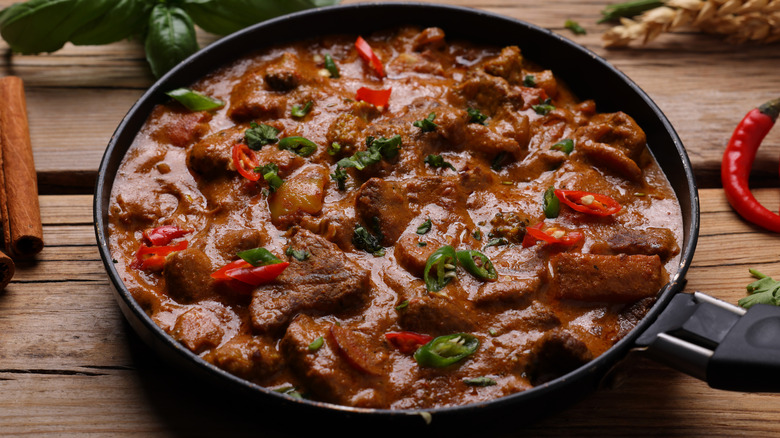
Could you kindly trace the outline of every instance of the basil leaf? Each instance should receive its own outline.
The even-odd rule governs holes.
[[[53,52],[61,48],[70,38],[74,33],[88,23],[100,17],[111,8],[116,0],[32,0],[15,4],[3,10],[0,14],[0,34],[15,53],[33,54],[45,52]]]
[[[184,0],[180,3],[196,24],[208,32],[220,35],[225,35],[236,31],[253,24],[281,15],[309,8],[336,4],[339,0],[286,0],[282,1],[274,0]]]
[[[253,266],[260,266],[281,263],[282,261],[266,249],[261,247],[243,251],[236,254],[241,258]]]
[[[193,90],[183,88],[179,88],[166,93],[170,97],[181,103],[191,111],[208,111],[217,109],[224,106],[224,102]]]
[[[144,32],[147,20],[152,6],[149,2],[142,0],[116,0],[112,2],[112,7],[101,16],[87,23],[73,33],[69,40],[75,45],[102,45],[125,39],[135,35],[139,35]]]
[[[157,4],[152,10],[149,20],[149,25],[145,43],[146,58],[154,75],[160,77],[172,68],[199,49],[192,20],[182,9],[164,4]]]
[[[258,124],[254,121],[250,123],[250,128],[245,131],[245,140],[250,149],[255,150],[260,150],[264,145],[276,143],[278,140],[277,136],[280,131],[272,126],[264,124]]]

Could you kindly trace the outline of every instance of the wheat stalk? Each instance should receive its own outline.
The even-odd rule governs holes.
[[[668,0],[665,5],[646,11],[634,19],[620,18],[620,24],[607,31],[602,38],[605,47],[624,47],[635,41],[645,44],[664,33],[685,27],[691,27],[704,32],[723,35],[730,41],[736,43],[752,42],[765,43],[780,41],[780,0]]]

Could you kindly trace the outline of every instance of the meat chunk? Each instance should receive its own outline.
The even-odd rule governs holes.
[[[214,280],[209,276],[213,271],[211,262],[207,255],[198,249],[192,248],[187,249],[173,253],[166,258],[163,273],[169,294],[178,301],[187,303],[196,302],[209,297],[213,295],[213,286]]]
[[[292,247],[309,253],[310,257],[302,261],[292,258],[288,267],[274,282],[261,286],[253,292],[250,310],[252,324],[255,330],[262,333],[273,331],[282,328],[298,313],[317,315],[328,314],[343,314],[362,306],[366,301],[370,287],[370,273],[352,261],[334,244],[304,229],[295,229],[289,243]]]
[[[422,241],[421,236],[415,234],[408,234],[401,237],[395,245],[395,251],[394,253],[399,265],[413,275],[422,279],[424,272],[424,268],[430,255],[444,244],[440,242],[431,242],[430,239],[425,239],[426,245],[420,247],[418,243]]]
[[[349,329],[315,321],[309,316],[302,314],[294,318],[288,327],[281,342],[281,348],[286,360],[305,385],[307,390],[326,401],[346,405],[366,407],[381,407],[385,405],[386,392],[379,390],[386,385],[389,373],[385,372],[381,364],[385,361],[384,353],[360,334]],[[326,341],[316,352],[309,349],[309,345],[320,336]]]
[[[268,240],[268,236],[256,229],[219,229],[214,234],[214,246],[224,260],[232,260],[238,252],[260,247],[264,246]]]
[[[193,145],[187,152],[187,164],[190,169],[200,175],[209,178],[220,176],[232,171],[230,168],[232,161],[232,146],[243,139],[243,130],[234,127],[217,132],[204,138]]]
[[[667,280],[660,258],[656,255],[611,255],[568,253],[560,253],[550,257],[551,275],[551,291],[556,298],[589,301],[602,301],[614,303],[625,303],[637,301],[643,298],[655,296]]]
[[[475,330],[475,315],[472,307],[464,300],[457,300],[437,295],[428,295],[411,299],[408,304],[401,312],[399,316],[399,324],[403,329],[437,336],[457,332],[467,332]]]
[[[602,254],[629,254],[658,255],[662,261],[666,261],[673,256],[679,253],[679,246],[672,231],[666,228],[648,228],[643,230],[627,229],[621,230],[610,236],[604,241],[595,243],[591,248],[591,252]]]
[[[575,134],[576,150],[585,154],[596,166],[603,166],[631,180],[639,180],[643,174],[639,164],[640,157],[645,149],[646,137],[644,132],[631,117],[622,112],[607,114],[598,114],[592,118],[590,124],[578,129]]]
[[[488,282],[481,285],[476,293],[471,297],[471,301],[480,306],[499,305],[505,307],[508,305],[520,306],[527,305],[532,299],[534,294],[541,287],[541,280],[538,278],[528,278],[526,279],[511,279],[510,281]]]
[[[524,78],[523,65],[523,58],[520,49],[516,46],[508,46],[503,48],[498,56],[488,61],[484,64],[483,69],[489,74],[502,77],[512,84],[521,84]]]
[[[270,341],[260,337],[248,335],[238,335],[206,355],[205,359],[218,367],[247,380],[258,380],[277,372],[284,364],[282,356],[275,346],[275,341]]]
[[[435,27],[431,27],[424,29],[412,39],[412,50],[419,52],[425,50],[434,50],[441,49],[445,44],[445,33],[441,28]]]
[[[216,347],[221,343],[224,332],[222,328],[220,319],[211,310],[201,307],[194,307],[178,316],[172,333],[173,337],[179,341],[194,353],[199,354],[204,351]]]
[[[300,68],[300,61],[297,55],[291,52],[285,52],[268,66],[264,75],[265,85],[270,90],[284,92],[290,91],[296,88],[301,83],[301,77],[299,73]]]
[[[365,129],[368,123],[362,118],[350,113],[342,113],[335,118],[328,128],[327,138],[328,144],[338,143],[341,148],[340,150],[343,155],[350,155],[355,152],[365,139]]]
[[[576,338],[571,333],[561,330],[554,330],[545,333],[532,347],[526,371],[532,384],[539,385],[559,377],[575,369],[591,360],[593,356],[584,343]]]
[[[371,178],[362,185],[358,191],[355,202],[355,210],[360,219],[371,229],[381,235],[381,245],[390,246],[394,244],[405,230],[414,215],[409,208],[404,191],[399,183],[378,178]]]
[[[211,113],[204,111],[193,112],[183,107],[169,108],[166,106],[158,106],[150,117],[150,120],[157,126],[152,132],[151,137],[156,141],[180,147],[184,147],[197,140],[203,135],[208,132],[209,127],[208,123],[212,117]]]

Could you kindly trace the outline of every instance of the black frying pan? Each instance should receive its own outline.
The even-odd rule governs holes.
[[[608,371],[632,349],[641,349],[690,374],[707,380],[714,387],[753,391],[780,390],[780,384],[770,389],[765,384],[780,381],[773,373],[780,369],[777,357],[780,346],[780,308],[756,305],[743,317],[741,309],[706,296],[680,293],[696,245],[699,222],[698,195],[690,163],[682,143],[670,123],[650,98],[624,74],[590,51],[550,31],[524,22],[481,11],[452,6],[380,3],[342,6],[306,11],[267,21],[217,41],[188,59],[156,82],[131,109],[113,135],[100,165],[94,200],[95,226],[100,252],[121,309],[135,331],[163,358],[227,389],[242,392],[254,401],[277,406],[302,419],[311,414],[344,417],[396,425],[432,419],[432,425],[452,424],[463,425],[459,420],[466,415],[484,414],[511,415],[511,423],[519,425],[567,405],[593,391]],[[525,56],[559,75],[581,99],[595,99],[600,112],[623,111],[631,115],[645,131],[650,149],[671,182],[682,207],[684,234],[679,268],[659,294],[657,302],[633,331],[598,358],[564,376],[530,390],[491,401],[450,408],[433,409],[424,414],[406,411],[353,408],[290,398],[238,378],[206,362],[171,338],[150,319],[129,294],[113,265],[108,245],[107,218],[111,188],[119,165],[134,138],[155,105],[168,100],[164,92],[190,84],[220,66],[265,46],[338,32],[367,33],[401,24],[442,27],[450,40],[461,39],[496,45],[518,45]],[[732,373],[733,367],[752,367],[748,372]],[[736,375],[746,377],[741,381],[734,380]]]

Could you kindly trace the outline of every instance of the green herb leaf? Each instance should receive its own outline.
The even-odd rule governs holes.
[[[222,101],[192,90],[185,88],[179,88],[168,92],[165,94],[174,99],[183,105],[191,111],[211,111],[223,107],[224,103]]]
[[[154,7],[149,18],[148,27],[145,43],[146,57],[153,74],[157,77],[161,76],[199,49],[196,37],[194,25],[191,19],[182,9],[158,2]]]
[[[579,35],[583,35],[587,33],[585,29],[577,22],[573,20],[569,19],[568,18],[565,22],[564,27],[572,31],[574,34]]]
[[[429,218],[419,226],[418,227],[416,231],[417,234],[423,235],[429,232],[432,226],[432,222],[430,218]]]
[[[574,144],[573,140],[567,138],[560,141],[552,145],[549,149],[562,151],[568,155],[572,152],[574,148]]]
[[[507,245],[508,241],[504,238],[494,238],[490,240],[489,240],[483,248],[484,249],[485,249],[492,246],[498,246]]]
[[[484,125],[487,125],[486,121],[488,116],[484,114],[479,110],[471,107],[467,109],[467,113],[469,117],[469,123],[476,123]]]
[[[278,172],[279,171],[278,166],[274,163],[269,163],[261,167],[257,167],[253,170],[262,174],[264,179],[269,185],[269,191],[274,192],[283,184],[283,180],[279,177]]]
[[[536,87],[536,81],[535,76],[529,74],[524,77],[523,81],[523,85],[526,87]]]
[[[258,124],[255,122],[250,122],[250,128],[245,131],[245,140],[248,147],[253,150],[260,150],[264,145],[276,143],[278,140],[277,136],[280,131],[272,126],[264,124]]]
[[[336,181],[338,186],[339,190],[346,190],[346,182],[348,178],[348,174],[347,174],[345,169],[339,166],[338,165],[334,172],[331,176],[332,180]]]
[[[354,231],[352,242],[356,248],[361,249],[378,257],[385,255],[385,248],[380,244],[380,239],[372,234],[361,225],[356,225]]]
[[[324,344],[324,338],[321,336],[312,341],[308,346],[308,350],[311,352],[315,352],[321,348]]]
[[[498,383],[493,379],[485,376],[480,377],[463,379],[464,383],[470,386],[481,386],[479,387],[493,386]]]
[[[246,250],[238,253],[237,256],[241,258],[253,266],[260,266],[281,263],[282,261],[265,248],[253,248],[255,249]]]
[[[546,218],[557,218],[559,214],[560,210],[560,201],[555,194],[555,189],[551,185],[545,192],[543,198],[543,209]]]
[[[87,23],[73,33],[69,40],[76,45],[101,45],[116,42],[133,36],[142,34],[147,23],[147,18],[151,12],[152,4],[144,0],[110,0],[111,8],[98,17]]]
[[[445,161],[441,155],[428,155],[423,161],[432,167],[437,168],[444,167],[456,171],[455,167],[450,163]]]
[[[776,281],[770,277],[763,274],[754,269],[750,269],[751,275],[759,279],[747,285],[746,289],[749,295],[739,300],[738,303],[742,308],[749,308],[757,304],[766,304],[780,306],[780,282]]]
[[[405,300],[395,307],[395,310],[398,311],[405,309],[409,304],[409,300]]]
[[[432,111],[426,118],[413,122],[413,126],[420,128],[422,132],[430,132],[434,131],[438,126],[434,121],[436,114]]]
[[[541,115],[545,115],[556,108],[551,102],[551,98],[547,98],[539,104],[530,106],[537,114]]]
[[[307,101],[302,108],[300,105],[295,104],[291,110],[291,114],[293,117],[300,118],[304,117],[308,114],[311,109],[313,105],[313,101]]]
[[[325,61],[324,64],[325,68],[329,73],[331,78],[340,78],[340,72],[331,55],[326,53],[324,56]]]
[[[507,163],[509,155],[506,151],[502,151],[495,157],[491,164],[491,169],[495,171],[498,171]]]
[[[304,261],[308,259],[311,255],[308,251],[302,250],[295,250],[290,246],[286,249],[285,254],[288,256],[292,257],[297,260],[300,261]]]
[[[279,141],[278,148],[281,150],[289,150],[301,156],[305,157],[309,156],[316,151],[318,147],[317,144],[301,136],[292,136],[283,138]]]
[[[388,139],[383,137],[379,139],[371,137],[367,137],[367,150],[356,152],[353,156],[344,158],[337,162],[337,166],[343,168],[354,167],[359,170],[362,170],[369,165],[375,164],[384,158],[386,159],[395,157],[399,151],[402,139],[400,135],[396,135]]]
[[[418,242],[418,247],[423,247],[427,246],[427,242],[421,241],[422,242]]]
[[[472,234],[473,238],[476,240],[481,241],[482,237],[482,233],[480,229],[475,229]]]

